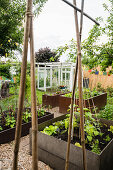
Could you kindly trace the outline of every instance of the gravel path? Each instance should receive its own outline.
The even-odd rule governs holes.
[[[31,170],[32,168],[31,169],[32,163],[32,156],[30,156],[29,151],[29,135],[26,136],[21,138],[20,146],[19,155],[19,162],[22,167],[26,170]],[[11,142],[6,144],[4,144],[0,145],[0,160],[1,160],[3,159],[4,161],[4,159],[7,160],[7,159],[12,161],[13,159],[13,155],[14,141]],[[38,170],[52,170],[52,168],[51,168],[47,165],[44,163],[40,161],[38,163],[38,168],[39,166]],[[58,110],[58,107],[51,109],[50,112],[55,114],[55,117],[57,117],[61,115]],[[5,169],[0,167],[0,169],[0,170],[4,170],[2,169],[6,170],[6,168],[8,169],[6,166],[5,168]],[[4,165],[5,164],[6,165],[6,162],[10,162],[9,161],[5,161]],[[1,161],[0,161],[0,165],[1,166],[1,162]]]

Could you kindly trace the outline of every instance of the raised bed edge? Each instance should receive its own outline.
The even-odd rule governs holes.
[[[1,132],[0,133],[0,144],[5,144],[3,143],[12,142],[10,141],[14,140],[15,136],[15,131],[16,127],[12,128],[5,130]],[[29,134],[29,130],[31,127],[31,121],[27,122],[29,123],[23,123],[22,126],[21,137],[25,136]],[[50,114],[52,113],[49,114],[44,116],[40,118],[38,118],[38,122],[39,124],[43,122],[54,118],[54,114]]]
[[[65,163],[65,153],[67,146],[67,142],[60,140],[57,139],[51,136],[46,135],[40,132],[38,132],[38,136],[40,140],[38,141],[39,147],[39,159],[50,165],[52,167],[56,169],[59,169],[64,170],[64,166],[63,168],[59,167],[60,163],[66,164]],[[89,160],[88,166],[88,170],[112,170],[113,166],[112,164],[113,160],[113,138],[109,143],[103,150],[100,154],[97,154],[90,151],[86,150],[87,154],[87,160]],[[71,148],[72,148],[70,153],[72,154],[73,153],[74,155],[74,151],[77,150],[79,151],[71,158],[70,159],[70,164],[71,170],[75,170],[77,167],[77,170],[82,170],[82,168],[80,166],[80,162],[78,166],[75,166],[71,160],[73,160],[74,157],[74,160],[78,162],[77,156],[78,157],[80,161],[81,160],[82,157],[81,148],[75,146],[71,144]],[[66,115],[64,115],[59,117],[43,123],[38,126],[39,130],[43,130],[44,126],[48,126],[52,123],[56,121],[62,120],[62,119],[66,117]],[[64,152],[64,154],[62,158],[60,157],[62,156],[57,153],[57,157],[54,152],[54,148],[56,148],[56,152],[59,150]],[[54,162],[49,160],[53,158],[54,158],[53,160],[55,161],[55,159],[61,161],[62,162],[56,162],[53,164],[52,162]],[[30,132],[30,154],[31,152],[31,130]],[[109,125],[112,124],[113,126],[113,121],[107,121],[108,126]],[[42,141],[46,142],[46,149],[43,148],[43,143]],[[106,121],[107,120],[101,119],[101,120],[104,124]],[[91,156],[93,157],[93,161],[92,162]],[[81,155],[77,153],[80,151]],[[57,166],[57,167],[54,167],[54,164]],[[48,146],[51,144],[53,146]],[[110,147],[110,149],[112,150],[108,151]],[[52,151],[50,154],[50,150]],[[53,140],[53,145],[52,143]],[[45,156],[42,155],[44,154]],[[57,145],[58,143],[58,147]],[[93,165],[93,169],[92,167]]]

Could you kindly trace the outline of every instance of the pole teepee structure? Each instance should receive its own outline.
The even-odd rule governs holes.
[[[66,156],[65,170],[68,170],[69,166],[69,157],[70,151],[71,133],[72,129],[73,115],[73,107],[75,95],[76,82],[77,78],[77,73],[78,75],[78,79],[79,95],[79,99],[80,117],[80,122],[81,138],[81,142],[83,153],[83,170],[87,170],[87,165],[85,145],[85,141],[84,126],[84,120],[83,103],[82,85],[82,71],[81,54],[81,39],[83,23],[83,15],[84,15],[94,22],[98,25],[100,24],[92,18],[83,11],[84,7],[84,0],[82,0],[81,7],[81,11],[80,9],[76,7],[76,0],[73,0],[73,4],[72,4],[66,0],[62,0],[70,6],[74,8],[75,24],[76,31],[77,47],[77,54],[76,65],[75,69],[74,78],[72,94],[71,103],[70,116],[69,131],[68,136],[68,140]],[[80,25],[80,31],[79,33],[79,28],[77,12],[78,10],[81,14]]]
[[[37,160],[38,162],[37,151],[37,124],[36,99],[36,95],[35,76],[35,69],[34,54],[33,29],[33,23],[32,4],[32,0],[28,0],[27,4],[26,17],[25,23],[24,38],[24,42],[23,57],[21,69],[21,76],[20,85],[19,100],[17,118],[16,130],[15,137],[14,155],[13,164],[13,170],[17,170],[18,164],[18,155],[20,142],[21,132],[22,116],[23,108],[25,93],[25,87],[26,73],[27,63],[28,45],[28,41],[30,38],[30,53],[31,71],[31,102],[32,120],[32,170],[36,170],[38,169]]]

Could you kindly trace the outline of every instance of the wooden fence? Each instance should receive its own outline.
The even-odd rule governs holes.
[[[91,72],[85,71],[83,73],[83,77],[85,78],[89,78],[89,87],[92,89],[97,86],[98,83],[100,83],[103,88],[112,87],[113,87],[113,75],[107,76],[109,75],[101,75],[97,74],[99,75],[93,74],[89,73]]]

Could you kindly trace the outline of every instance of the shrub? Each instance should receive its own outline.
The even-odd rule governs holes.
[[[0,76],[3,76],[7,78],[11,78],[11,75],[10,70],[11,64],[7,63],[7,64],[2,63],[1,65],[0,63]]]
[[[50,50],[47,46],[46,48],[43,48],[39,49],[39,51],[35,53],[35,56],[36,62],[58,62],[59,60],[59,56],[56,56],[56,52],[52,51],[51,52],[51,48]]]

